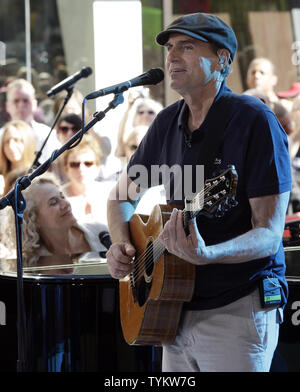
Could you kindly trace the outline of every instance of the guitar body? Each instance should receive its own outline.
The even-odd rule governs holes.
[[[195,266],[167,252],[165,247],[158,238],[170,216],[174,206],[162,205],[156,205],[150,216],[134,215],[129,223],[130,228],[131,240],[136,249],[136,254],[133,261],[134,271],[124,279],[120,280],[120,314],[124,338],[129,344],[142,345],[167,345],[172,343],[175,339],[183,303],[191,300],[194,291],[195,271]],[[237,174],[233,166],[231,165],[218,176],[205,181],[204,188],[190,201],[186,201],[186,207],[183,211],[183,227],[187,231],[189,221],[200,214],[204,214],[209,217],[214,216],[220,218],[231,208],[237,204],[235,198],[237,182]]]
[[[147,257],[142,257],[143,266],[138,265],[135,270],[139,276],[134,283],[130,277],[120,280],[120,307],[121,321],[124,337],[128,344],[143,345],[164,345],[171,344],[175,338],[183,303],[191,300],[194,289],[195,269],[194,265],[178,258],[166,251],[159,257],[158,261],[153,262],[153,258],[157,257],[157,243],[152,245],[163,229],[164,225],[170,216],[174,206],[156,205],[149,217],[134,215],[130,222],[131,239],[137,251],[135,258],[144,253]]]

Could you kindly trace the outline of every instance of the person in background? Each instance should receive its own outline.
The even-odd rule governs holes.
[[[271,103],[280,102],[289,112],[291,109],[291,102],[285,99],[280,99],[275,91],[275,86],[277,85],[278,79],[277,75],[275,73],[275,68],[273,63],[269,59],[261,57],[253,59],[250,63],[248,67],[246,81],[249,89],[257,89],[261,91],[268,96]]]
[[[103,223],[107,223],[107,212],[106,208],[108,195],[115,182],[111,181],[100,181],[96,180],[101,164],[101,150],[99,145],[92,135],[85,135],[79,145],[72,149],[66,151],[62,157],[62,164],[64,169],[65,175],[68,179],[63,188],[66,195],[72,206],[76,218],[82,221],[89,221],[97,220]]]
[[[81,92],[77,89],[73,89],[73,92],[70,99],[64,109],[62,113],[62,117],[65,117],[66,115],[75,114],[83,121],[82,116],[82,104],[84,97]],[[96,131],[96,128],[88,132],[94,133],[94,135],[101,141],[102,158],[103,166],[105,163],[107,158],[111,152],[111,143],[110,139],[106,136],[101,135],[101,131]],[[63,104],[64,100],[66,96],[66,92],[62,91],[55,96],[54,101],[53,114],[55,118],[59,111]],[[93,118],[90,112],[86,106],[85,108],[85,125]],[[81,122],[81,129],[83,125]]]
[[[69,114],[75,114],[79,116],[80,118],[82,115],[82,103],[84,99],[83,95],[78,89],[74,88],[71,97],[65,107],[62,113],[62,116]],[[54,102],[53,113],[54,119],[62,107],[63,104],[67,95],[67,91],[62,91],[54,96]],[[86,121],[88,121],[91,117],[91,113],[86,109]]]
[[[290,114],[286,108],[279,102],[271,102],[269,98],[265,93],[260,90],[256,88],[252,89],[250,89],[243,92],[243,94],[248,95],[250,95],[258,98],[268,106],[270,107],[270,108],[274,113],[278,119],[281,125],[287,134],[288,136],[292,131],[292,123]]]
[[[71,113],[61,117],[57,123],[55,128],[58,140],[61,146],[63,145],[72,137],[82,128],[82,124],[81,119],[77,114]],[[59,180],[62,185],[68,181],[64,168],[62,164],[62,156],[59,156],[51,165],[51,170],[56,176]]]
[[[21,120],[16,120],[14,121],[9,121],[4,125],[2,135],[0,142],[0,173],[3,179],[5,188],[7,188],[6,184],[8,175],[15,169],[29,170],[35,158],[36,144],[33,132],[30,126],[25,122]]]
[[[273,105],[273,111],[287,135],[290,135],[293,131],[293,125],[291,117],[291,113],[280,103],[278,102],[274,102]]]
[[[132,130],[135,126],[141,126],[145,125],[149,127],[158,113],[163,109],[163,106],[158,102],[150,98],[145,96],[147,94],[142,92],[145,90],[141,92],[137,91],[129,93],[128,100],[128,107],[121,121],[118,133],[117,142],[117,147],[115,153],[116,157],[120,158],[122,167],[126,166],[126,159],[124,147],[124,135],[128,135]]]
[[[21,120],[26,122],[32,129],[35,136],[37,149],[39,151],[48,135],[51,129],[46,125],[35,121],[34,114],[37,108],[37,100],[35,96],[35,90],[29,82],[23,79],[17,79],[10,82],[7,87],[6,106],[7,112],[9,113],[11,120]],[[55,132],[52,132],[42,152],[39,162],[42,163],[50,157],[52,153],[58,146],[58,141]]]
[[[82,121],[80,116],[74,113],[70,113],[61,117],[57,123],[56,128],[57,137],[61,145],[63,145],[80,130],[82,129]],[[51,171],[55,173],[55,174],[60,180],[61,184],[67,183],[68,179],[66,176],[65,169],[62,165],[62,160],[60,156],[59,158],[52,163],[51,167]],[[93,136],[95,140],[95,143],[98,143],[102,151],[102,143],[103,139],[92,129],[88,129],[88,134]]]

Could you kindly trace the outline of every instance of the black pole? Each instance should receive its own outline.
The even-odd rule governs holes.
[[[30,169],[30,171],[33,170],[39,166],[40,166],[39,160],[43,150],[54,128],[66,105],[71,97],[71,96],[73,92],[73,88],[69,88],[68,90],[67,88],[67,94],[64,100],[63,104],[60,109],[55,118],[50,130],[41,147],[40,150],[36,152],[36,156],[34,161]]]

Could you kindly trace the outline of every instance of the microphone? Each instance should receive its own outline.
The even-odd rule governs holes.
[[[83,78],[87,77],[92,73],[92,69],[89,67],[83,67],[81,70],[70,76],[57,84],[48,91],[47,94],[48,97],[55,95],[63,90],[68,89],[73,86],[76,82]]]
[[[107,231],[103,231],[99,233],[99,239],[102,245],[103,244],[106,248],[108,250],[112,244],[112,242],[109,233]],[[102,258],[106,258],[106,251],[102,252],[99,252],[100,257]]]
[[[89,94],[84,98],[88,100],[103,96],[113,93],[118,93],[123,92],[127,90],[132,87],[135,87],[145,85],[154,85],[160,82],[164,79],[164,73],[162,69],[158,68],[153,68],[148,71],[144,73],[139,76],[128,81],[124,82],[102,89]]]

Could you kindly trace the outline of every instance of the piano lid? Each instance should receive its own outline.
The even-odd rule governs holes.
[[[98,252],[90,252],[78,255],[58,255],[60,254],[52,255],[40,256],[37,260],[29,261],[23,258],[23,272],[24,276],[33,275],[105,275],[109,275],[106,259],[100,257]],[[0,259],[0,273],[3,274],[15,275],[17,272],[17,259]]]

